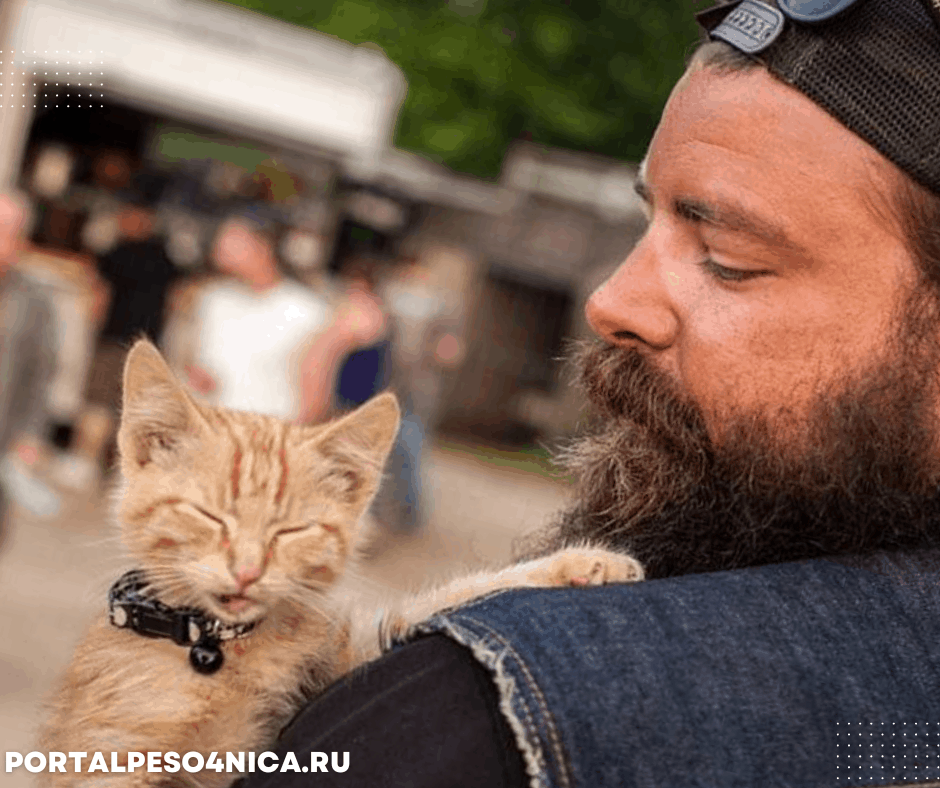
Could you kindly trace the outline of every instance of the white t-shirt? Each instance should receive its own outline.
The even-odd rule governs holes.
[[[223,281],[210,286],[200,300],[198,321],[200,326],[198,364],[214,377],[218,386],[209,398],[215,404],[232,409],[250,411],[287,419],[295,419],[300,413],[300,385],[299,376],[303,353],[313,335],[323,330],[329,321],[331,308],[327,301],[302,284],[285,280],[269,290],[256,292],[239,282]]]

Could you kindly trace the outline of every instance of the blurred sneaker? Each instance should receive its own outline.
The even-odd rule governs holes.
[[[0,462],[0,482],[9,498],[34,516],[41,518],[52,518],[58,515],[61,509],[61,497],[47,484],[32,474],[24,464],[8,456]]]
[[[61,453],[50,464],[50,475],[54,482],[64,488],[76,492],[88,492],[96,488],[100,482],[100,470],[97,463],[90,459],[73,453]]]

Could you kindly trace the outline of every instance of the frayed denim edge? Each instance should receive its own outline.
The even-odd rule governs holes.
[[[494,682],[500,697],[499,707],[515,736],[517,746],[522,754],[529,780],[529,788],[570,788],[571,784],[567,774],[559,774],[560,782],[556,784],[550,779],[544,751],[537,724],[526,700],[517,690],[516,681],[504,664],[508,660],[515,661],[519,669],[527,673],[524,667],[512,651],[511,645],[481,622],[461,616],[488,634],[481,634],[461,625],[450,616],[436,615],[414,629],[415,634],[444,634],[469,649],[476,659],[494,675]],[[556,763],[566,764],[557,735],[550,737],[556,741]],[[554,732],[554,728],[547,714],[547,707],[543,707],[541,721]],[[537,687],[532,686],[533,693],[538,693]]]

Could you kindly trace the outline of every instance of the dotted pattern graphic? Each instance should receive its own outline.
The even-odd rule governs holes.
[[[46,108],[59,107],[82,109],[102,108],[104,93],[104,62],[101,57],[102,53],[53,50],[22,53],[14,60],[15,52],[8,50],[0,50],[0,109],[20,107]]]
[[[836,764],[837,786],[862,786],[907,784],[936,785],[940,777],[940,722],[844,722],[836,724]]]

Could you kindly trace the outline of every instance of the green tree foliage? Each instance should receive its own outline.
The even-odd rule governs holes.
[[[405,73],[409,86],[394,144],[423,154],[456,170],[487,178],[497,177],[508,144],[520,137],[542,144],[599,153],[628,160],[641,159],[671,87],[683,70],[684,60],[697,39],[693,0],[387,0],[226,0],[231,3],[356,43],[377,43]]]

